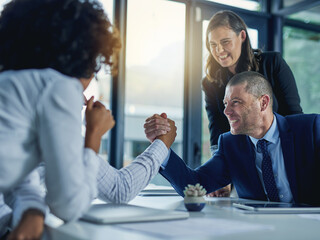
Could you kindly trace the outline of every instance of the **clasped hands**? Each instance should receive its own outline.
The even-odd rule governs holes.
[[[159,139],[164,142],[168,149],[170,148],[174,141],[177,134],[176,135],[177,128],[174,121],[168,118],[167,119],[167,114],[163,113],[161,115],[157,114],[155,114],[145,120],[144,129],[145,127],[145,132],[147,139],[152,143],[155,139]]]
[[[161,115],[155,114],[145,120],[145,124],[144,125],[146,137],[148,138],[150,142],[152,142],[156,139],[160,139],[167,145],[168,149],[172,144],[176,135],[172,136],[173,132],[170,132],[174,126],[174,132],[176,132],[175,122],[169,119],[168,119],[166,114],[162,113]],[[228,185],[214,192],[208,194],[207,196],[210,197],[229,197],[230,195],[231,189],[231,185]],[[169,141],[169,144],[165,142]]]

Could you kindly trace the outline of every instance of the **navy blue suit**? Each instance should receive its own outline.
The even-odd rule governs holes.
[[[219,147],[217,152],[211,159],[201,166],[193,170],[186,166],[183,160],[172,151],[167,165],[164,170],[159,171],[172,185],[182,197],[185,185],[200,183],[209,192],[214,191],[231,183],[233,183],[240,198],[260,200],[267,200],[256,169],[254,146],[248,136],[244,135],[233,135],[229,132],[220,136],[218,145]],[[277,123],[279,131],[286,172],[293,198],[296,203],[303,203],[320,206],[320,115],[316,114],[302,114],[283,117],[275,113],[277,119]]]

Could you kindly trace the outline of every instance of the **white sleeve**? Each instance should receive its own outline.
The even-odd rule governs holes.
[[[145,188],[150,181],[158,172],[161,164],[168,154],[168,150],[165,144],[160,140],[155,140],[152,144],[129,165],[119,170],[112,167],[107,162],[100,158],[100,165],[98,175],[98,197],[105,201],[119,203],[126,203],[133,199],[141,190]]]
[[[12,227],[14,228],[19,222],[24,212],[29,209],[36,209],[40,211],[45,215],[47,210],[47,207],[44,200],[45,196],[45,193],[42,188],[40,182],[40,176],[38,172],[38,168],[30,173],[24,180],[24,181],[12,190],[10,192],[6,198],[6,202],[12,210]]]
[[[83,98],[81,86],[78,81],[69,81],[54,83],[51,87],[47,87],[37,108],[38,116],[38,125],[39,142],[42,158],[46,166],[46,172],[45,179],[47,190],[46,200],[50,208],[51,212],[60,218],[67,221],[79,218],[87,209],[90,205],[92,200],[96,197],[97,190],[96,183],[96,175],[98,170],[99,162],[93,158],[89,159],[83,154],[84,150],[84,142],[81,133],[81,113]]]
[[[1,192],[0,195],[0,239],[7,231],[11,220],[12,212],[11,208],[6,204],[5,203],[3,198],[3,194]]]

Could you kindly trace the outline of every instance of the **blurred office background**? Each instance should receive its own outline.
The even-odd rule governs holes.
[[[208,21],[215,12],[226,9],[234,11],[244,19],[249,29],[250,40],[254,48],[260,48],[265,51],[280,51],[292,70],[297,83],[304,113],[320,113],[320,66],[319,62],[320,50],[320,0],[163,0],[100,0],[112,22],[117,26],[121,34],[123,47],[119,56],[120,62],[118,76],[111,78],[108,69],[103,68],[97,75],[97,81],[93,81],[86,93],[88,97],[93,95],[111,109],[116,120],[116,125],[112,131],[104,136],[100,151],[101,155],[113,165],[118,168],[128,164],[149,145],[144,133],[143,125],[146,118],[155,113],[167,112],[169,118],[175,120],[178,130],[176,140],[172,148],[193,168],[210,159],[208,122],[204,106],[203,95],[201,91],[201,80],[204,75],[204,65],[207,53],[205,47],[205,32]],[[153,182],[159,184],[167,183],[158,175]],[[3,5],[9,0],[0,0],[0,11]]]

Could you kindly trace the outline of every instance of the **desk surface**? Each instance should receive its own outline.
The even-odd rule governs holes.
[[[148,223],[135,223],[134,230],[130,229],[130,225],[103,225],[97,225],[81,221],[72,222],[61,226],[55,229],[48,228],[48,234],[52,240],[60,239],[77,240],[92,239],[96,240],[109,239],[152,240],[161,239],[194,239],[199,240],[216,239],[227,240],[231,239],[244,240],[257,239],[261,240],[266,239],[282,240],[287,239],[309,239],[320,239],[320,226],[319,215],[310,214],[306,216],[302,216],[297,214],[246,214],[232,207],[232,202],[244,201],[240,199],[228,198],[207,198],[208,201],[206,207],[200,212],[190,212],[190,218],[186,220],[171,221]],[[186,211],[183,202],[183,198],[179,196],[159,196],[145,197],[139,196],[129,203],[131,204],[162,209],[169,209],[181,211]],[[158,235],[147,231],[144,232],[136,230],[136,228],[153,228],[164,227],[166,223],[169,229],[177,224],[180,227],[185,225],[188,231],[193,231],[189,224],[192,223],[194,227],[198,223],[210,224],[211,220],[213,227],[223,226],[224,231],[220,231],[221,227],[215,230],[208,227],[209,231],[203,231],[194,236],[178,235]]]

